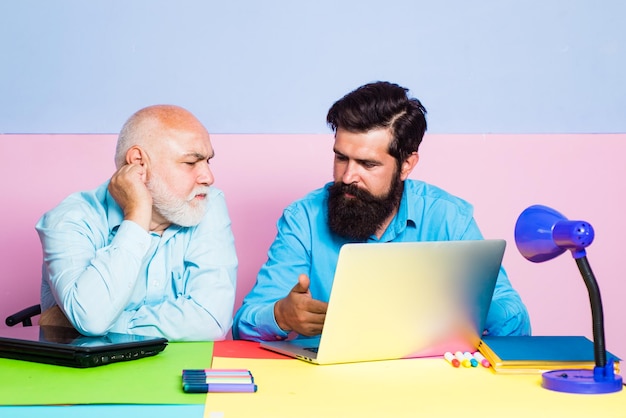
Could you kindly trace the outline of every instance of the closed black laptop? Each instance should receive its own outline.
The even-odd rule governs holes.
[[[166,338],[112,333],[97,337],[90,337],[82,335],[72,328],[48,326],[32,326],[0,329],[0,357],[42,363],[81,368],[94,367],[122,361],[132,360],[155,355],[164,350],[168,342]]]

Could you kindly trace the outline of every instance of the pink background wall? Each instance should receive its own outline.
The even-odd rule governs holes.
[[[520,292],[529,309],[535,334],[581,334],[591,337],[591,318],[587,291],[571,256],[567,253],[549,262],[537,264],[526,261],[518,253],[513,240],[513,228],[518,215],[527,206],[538,203],[554,207],[570,218],[587,220],[596,230],[596,239],[586,252],[601,289],[604,306],[607,348],[626,359],[626,332],[621,309],[626,302],[626,287],[621,259],[622,236],[626,231],[626,164],[622,161],[626,151],[626,135],[494,135],[427,135],[421,148],[420,161],[412,176],[438,185],[475,204],[477,220],[487,238],[505,238],[508,243],[504,263],[513,284]],[[116,135],[0,135],[0,190],[2,194],[0,209],[0,318],[38,301],[41,261],[39,242],[34,227],[39,216],[71,192],[96,187],[112,174]],[[275,223],[285,205],[332,178],[332,135],[235,135],[212,136],[216,157],[213,163],[217,186],[226,192],[240,262],[237,306],[252,285],[275,233]]]

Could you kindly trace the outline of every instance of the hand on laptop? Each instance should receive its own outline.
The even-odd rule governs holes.
[[[298,279],[298,282],[284,299],[279,300],[274,306],[274,313],[276,321],[280,328],[286,331],[293,331],[305,336],[312,336],[320,334],[322,330],[328,303],[313,299],[309,290],[310,280],[307,275],[301,274]]]

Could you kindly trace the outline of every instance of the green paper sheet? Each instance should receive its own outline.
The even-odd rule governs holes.
[[[81,369],[0,358],[0,405],[97,404],[201,404],[205,402],[206,394],[187,394],[182,391],[181,378],[183,369],[201,369],[211,367],[213,348],[213,342],[184,342],[180,343],[169,343],[165,350],[156,356],[125,362],[116,363],[93,368]]]

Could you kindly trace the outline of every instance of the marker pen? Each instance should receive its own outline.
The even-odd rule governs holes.
[[[484,367],[489,368],[490,366],[490,362],[478,351],[474,353],[474,358]]]
[[[200,379],[209,378],[230,378],[249,379],[253,376],[249,373],[244,374],[230,373],[220,373],[216,374],[210,373],[186,373],[182,375],[182,379],[191,379],[202,378]]]
[[[254,384],[221,384],[217,383],[213,384],[188,383],[184,383],[183,388],[184,392],[189,393],[245,393],[243,392],[249,393],[256,392],[258,386]]]
[[[450,352],[446,352],[444,355],[444,357],[453,367],[458,368],[460,365],[460,361]]]
[[[473,356],[470,352],[465,352],[463,353],[465,358],[470,361],[471,368],[472,367],[476,367],[478,366],[478,362]]]
[[[207,376],[205,377],[200,376],[196,377],[183,377],[183,384],[213,384],[217,383],[222,384],[251,384],[255,382],[252,376],[231,377],[227,376],[224,377],[220,376]]]
[[[461,364],[465,367],[471,367],[471,362],[468,360],[470,359],[465,358],[464,354],[460,351],[456,351],[455,354],[455,356]]]
[[[246,369],[186,369],[182,371],[183,376],[188,375],[251,375],[250,371]]]

